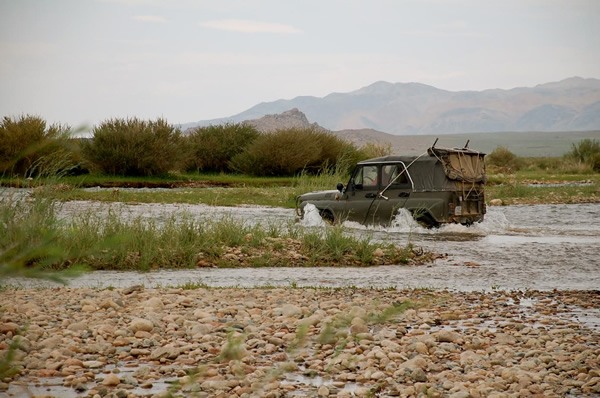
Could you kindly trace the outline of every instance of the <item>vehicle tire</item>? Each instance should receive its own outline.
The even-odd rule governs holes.
[[[437,228],[441,225],[428,213],[423,213],[414,218],[419,223],[425,227],[430,229],[433,228]]]
[[[324,210],[319,210],[319,213],[322,219],[328,223],[330,224],[334,224],[335,223],[335,219],[331,211],[326,209],[322,209]]]

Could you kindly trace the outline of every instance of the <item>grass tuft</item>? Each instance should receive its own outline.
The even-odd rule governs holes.
[[[162,268],[177,269],[204,267],[225,267],[365,266],[387,264],[403,264],[413,261],[414,253],[410,250],[372,241],[370,237],[355,237],[345,233],[341,225],[319,231],[303,229],[296,224],[280,225],[249,225],[229,217],[206,221],[198,221],[189,215],[171,216],[161,220],[148,219],[140,217],[131,219],[116,209],[105,214],[89,212],[60,220],[56,217],[58,204],[44,196],[29,199],[1,200],[0,205],[0,233],[5,237],[0,244],[0,275],[28,276],[35,271],[43,275],[56,271],[68,272],[79,271],[82,265],[95,270],[130,270],[149,271]],[[54,272],[54,278],[60,279],[63,275]]]

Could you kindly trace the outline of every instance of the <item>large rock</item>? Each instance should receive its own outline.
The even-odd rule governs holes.
[[[462,366],[471,365],[476,365],[480,363],[483,357],[481,355],[470,350],[469,350],[462,352],[460,355],[460,363]]]
[[[82,322],[78,322],[70,324],[67,328],[68,330],[73,331],[84,331],[88,329],[88,322],[86,321],[80,321]]]
[[[180,355],[181,351],[182,350],[178,347],[170,346],[163,346],[165,347],[160,347],[156,349],[151,352],[150,357],[152,359],[161,359],[159,358],[175,359]]]
[[[400,369],[407,369],[413,372],[418,369],[423,370],[427,367],[427,360],[420,355],[418,355],[402,363],[397,367]]]
[[[120,380],[119,376],[113,373],[109,373],[111,374],[107,374],[102,382],[102,385],[112,387],[119,385],[121,381]]]
[[[280,307],[273,310],[275,315],[280,315],[286,317],[290,317],[299,318],[302,314],[302,310],[299,306],[292,304],[285,304]]]
[[[19,329],[19,325],[13,322],[8,322],[4,323],[0,323],[0,334],[5,334],[9,333],[9,332],[13,334]]]
[[[443,329],[433,334],[434,338],[439,342],[458,343],[461,338],[460,334],[454,331]]]
[[[139,331],[146,332],[150,332],[153,330],[154,326],[152,321],[145,319],[140,318],[136,318],[131,321],[129,328],[135,333]]]
[[[153,297],[145,301],[140,304],[142,308],[153,311],[154,310],[160,310],[164,308],[164,304],[160,298],[156,297]]]

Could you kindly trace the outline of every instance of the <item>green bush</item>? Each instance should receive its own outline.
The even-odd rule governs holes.
[[[0,174],[12,176],[31,177],[53,175],[70,169],[75,165],[69,136],[71,131],[69,127],[55,124],[48,127],[45,120],[37,116],[26,115],[18,118],[4,117],[0,125]]]
[[[167,123],[163,118],[155,121],[143,121],[136,118],[129,119],[110,119],[93,128],[93,138],[82,142],[82,153],[84,157],[95,169],[106,174],[115,175],[140,176],[151,176],[162,175],[177,168],[184,159],[181,135],[180,131]]]
[[[304,171],[315,174],[336,169],[340,165],[340,161],[356,151],[356,147],[326,132],[318,131],[314,129],[301,129],[291,128],[261,135],[254,140],[243,152],[235,156],[231,162],[232,169],[247,174],[265,176],[292,176]]]
[[[566,157],[587,165],[597,172],[600,172],[600,141],[593,139],[585,139],[576,144],[572,144],[572,148],[570,152],[566,156]]]
[[[496,149],[486,156],[486,162],[491,171],[502,172],[507,172],[509,173],[518,171],[521,167],[522,162],[518,157],[505,147],[497,147]]]
[[[184,140],[189,156],[188,160],[185,167],[187,171],[220,172],[227,172],[231,171],[229,163],[234,156],[240,153],[253,141],[258,137],[259,133],[254,127],[242,123],[236,124],[231,124],[226,124],[195,128]]]
[[[349,168],[354,166],[356,162],[355,159],[361,157],[360,151],[357,150],[355,146],[346,141],[343,140],[328,132],[314,132],[314,138],[319,144],[321,148],[320,158],[314,165],[310,165],[319,173],[325,171],[347,172]]]

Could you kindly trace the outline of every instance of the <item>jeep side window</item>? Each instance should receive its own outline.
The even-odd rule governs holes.
[[[354,182],[357,188],[361,189],[376,189],[378,182],[378,171],[376,165],[365,165],[358,169],[354,177]]]
[[[393,186],[403,185],[408,184],[408,178],[403,166],[399,164],[393,164],[389,165],[384,165],[382,168],[382,187],[387,187],[391,182]]]

